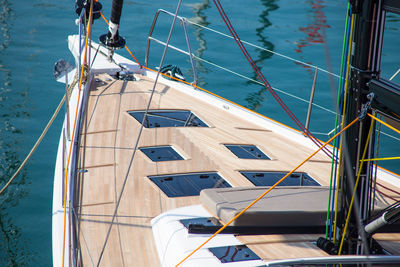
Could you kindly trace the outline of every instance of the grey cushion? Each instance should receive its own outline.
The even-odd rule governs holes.
[[[286,186],[275,188],[231,224],[233,226],[262,226],[266,227],[281,226],[325,226],[328,201],[329,187],[316,186],[298,187]],[[225,223],[229,221],[254,200],[270,187],[237,187],[235,188],[207,189],[201,191],[200,196],[200,200],[205,207],[220,218]]]

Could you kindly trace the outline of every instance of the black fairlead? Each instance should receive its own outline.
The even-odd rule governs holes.
[[[81,15],[82,9],[85,9],[86,17],[87,18],[89,18],[90,6],[90,0],[76,0],[75,5],[75,11],[79,17]],[[93,2],[93,21],[101,17],[100,13],[102,9],[102,5],[99,1],[95,2],[97,1]]]

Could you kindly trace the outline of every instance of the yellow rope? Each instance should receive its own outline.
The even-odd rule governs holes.
[[[351,55],[352,47],[351,42],[353,38],[353,34],[354,24],[355,15],[353,13],[352,15],[352,19],[350,33],[350,41],[347,59],[347,68],[348,70],[346,74],[345,84],[345,88],[343,105],[342,118],[344,118],[346,113],[347,92],[348,90],[348,76],[350,71],[349,70]],[[334,215],[334,219],[333,238],[333,243],[335,243],[336,238],[337,218],[337,210],[338,205],[339,191],[340,179],[337,179],[336,189],[335,206],[336,207]],[[341,156],[339,160],[338,168],[340,171],[342,162],[341,161]],[[340,151],[342,151],[342,139],[340,142]]]
[[[400,159],[400,156],[396,157],[392,157],[378,158],[366,159],[362,160],[363,162],[374,161],[390,160],[395,160]]]
[[[335,135],[309,156],[296,167],[293,169],[277,182],[262,194],[245,208],[233,218],[223,226],[210,237],[203,243],[194,250],[177,264],[176,267],[183,263],[185,261],[197,251],[201,248],[217,235],[221,232],[251,207],[255,204],[262,198],[266,195],[288,177],[305,163],[322,149],[338,136],[358,121],[358,118],[354,120]]]
[[[400,130],[397,129],[385,122],[374,116],[370,114],[367,115],[369,116],[373,119],[383,124],[394,131],[400,134]]]
[[[75,133],[76,127],[78,109],[80,96],[81,94],[81,88],[83,80],[84,72],[85,68],[85,64],[87,53],[88,42],[89,36],[91,30],[92,22],[92,15],[93,1],[90,6],[90,9],[87,29],[85,45],[84,56],[82,65],[81,70],[80,81],[79,79],[78,95],[75,113],[75,117],[73,126],[72,137],[73,138]],[[64,193],[64,213],[63,236],[63,240],[62,263],[62,267],[64,267],[65,251],[66,228],[66,209],[67,205],[68,173],[69,165],[72,152],[73,140],[71,140],[69,150],[67,163],[65,172]]]
[[[359,168],[356,181],[354,187],[353,193],[349,208],[346,219],[345,225],[342,236],[339,248],[338,255],[341,255],[342,249],[344,243],[344,239],[346,234],[349,221],[352,210],[354,199],[358,185],[360,179],[361,173],[368,146],[370,137],[372,132],[374,122],[372,121],[369,131],[368,135],[364,149],[362,157],[362,160],[360,165]]]

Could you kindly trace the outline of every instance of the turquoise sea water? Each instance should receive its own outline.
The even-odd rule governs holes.
[[[0,0],[0,186],[5,183],[25,157],[40,134],[64,93],[64,85],[53,81],[53,64],[62,57],[73,63],[73,59],[67,48],[67,35],[76,33],[74,1],[24,0]],[[241,38],[257,45],[337,73],[339,72],[346,5],[345,1],[303,0],[259,0],[240,1],[221,1],[232,23]],[[57,145],[62,121],[59,117],[23,172],[0,198],[0,266],[52,266],[51,241],[51,211],[53,176]],[[199,75],[199,85],[222,96],[286,124],[294,126],[265,89],[261,86],[234,75],[229,75],[217,68],[201,62],[196,62]],[[257,48],[247,46],[248,50],[273,87],[308,100],[314,73],[313,69],[303,67],[291,61]],[[190,36],[195,55],[254,79],[255,75],[232,40],[196,26],[189,26]],[[176,1],[131,1],[125,0],[120,32],[128,41],[128,45],[140,61],[144,62],[146,39],[154,14],[159,7],[174,12]],[[382,75],[388,79],[400,66],[398,50],[400,46],[400,17],[391,15],[388,20],[383,51]],[[195,22],[222,32],[228,33],[212,2],[208,0],[184,1],[180,14]],[[320,71],[318,76],[315,103],[333,111],[337,79],[333,78],[334,89],[330,87],[329,76]],[[310,128],[319,138],[326,139],[326,135],[334,126],[334,115],[314,106]],[[308,104],[279,92],[281,97],[303,123],[304,123]],[[171,51],[167,53],[166,64],[178,64],[182,69],[187,79],[191,80],[190,63],[186,56]],[[165,16],[160,16],[154,35],[162,40],[166,39],[171,19]],[[162,47],[153,43],[151,47],[150,67],[158,66]],[[184,49],[185,44],[182,30],[178,24],[171,44]],[[106,32],[106,24],[100,20],[95,22],[93,39]],[[381,150],[381,156],[397,156],[400,152],[400,145]],[[111,1],[102,1],[105,16],[109,18]],[[385,167],[398,171],[399,167],[395,163],[386,163]],[[382,142],[390,145],[396,141],[386,136]],[[387,133],[400,138],[386,129]],[[123,55],[130,56],[124,51],[120,51]],[[400,76],[394,80],[400,83]]]

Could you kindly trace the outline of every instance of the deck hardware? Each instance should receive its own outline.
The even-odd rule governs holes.
[[[112,5],[112,9],[111,16],[109,24],[108,33],[104,34],[99,37],[100,42],[106,47],[108,48],[108,59],[112,62],[113,55],[115,50],[125,47],[126,42],[124,38],[123,37],[119,35],[119,26],[122,9],[123,0],[113,0]]]
[[[92,1],[80,0],[76,0],[75,6],[75,10],[76,14],[82,18],[84,18],[79,15],[81,14],[83,9],[85,9],[85,15],[87,19],[89,16],[90,6],[90,2]],[[98,1],[94,1],[93,4],[93,8],[92,12],[93,20],[96,20],[100,18],[100,13],[102,9],[102,4],[99,2]],[[84,21],[81,22],[84,23]]]
[[[152,110],[148,111],[145,122],[144,127],[148,128],[169,127],[208,127],[208,125],[206,124],[189,110]],[[143,121],[144,111],[129,111],[128,113],[133,117],[140,123]]]
[[[207,173],[194,173],[178,174],[166,175],[148,176],[149,179],[155,184],[169,197],[174,197],[195,196],[199,195],[201,190],[209,188],[222,188],[231,187],[218,173],[214,172],[209,172]]]
[[[73,71],[74,68],[70,63],[63,59],[59,59],[55,64],[54,69],[54,76],[56,80],[57,80],[63,76],[65,77],[66,91],[65,90],[66,98],[65,104],[66,110],[66,137],[69,141],[71,140],[70,135],[70,129],[69,100],[69,95],[70,93],[68,91],[69,87],[68,76],[71,71]]]
[[[242,261],[257,260],[261,260],[255,253],[246,246],[244,245],[238,245],[236,246],[214,247],[208,249],[211,253],[221,261],[221,263],[237,262]]]
[[[277,226],[273,227],[251,226],[228,226],[220,233],[223,234],[246,235],[256,235],[279,234],[321,234],[325,233],[325,226],[283,226],[279,227]],[[189,223],[184,226],[188,229],[188,233],[193,234],[213,234],[223,226],[221,224],[215,225],[207,225],[199,223]]]
[[[239,158],[244,159],[263,159],[270,160],[270,158],[263,152],[257,147],[254,145],[231,145],[225,144],[226,147],[234,154]]]
[[[124,71],[123,70],[116,72],[116,74],[115,75],[118,80],[129,81],[136,81],[135,76],[134,78],[134,73],[130,71]]]
[[[313,83],[311,91],[309,103],[307,115],[305,126],[305,129],[309,129],[310,118],[312,109],[313,102],[315,91],[317,76],[318,72],[318,68],[315,68],[314,79],[313,78]],[[305,136],[308,136],[306,135],[308,134],[304,133]]]
[[[186,18],[178,16],[176,17],[180,22],[180,24],[183,28],[185,36],[188,52],[185,51],[174,46],[169,44],[168,47],[183,54],[188,55],[190,59],[193,75],[194,80],[193,80],[192,84],[196,85],[198,80],[196,68],[194,62],[194,53],[193,55],[187,28]],[[145,64],[146,68],[148,66],[148,62],[150,46],[150,41],[153,41],[160,44],[166,47],[166,43],[159,40],[153,37],[152,36],[156,23],[160,13],[164,13],[165,14],[173,17],[175,16],[174,14],[162,9],[159,9],[156,13],[153,20],[147,39],[147,43],[145,60]]]
[[[359,117],[359,120],[363,120],[365,119],[368,112],[371,107],[371,104],[373,100],[375,95],[374,94],[373,92],[372,92],[367,95],[368,102],[367,100],[367,102],[363,107],[361,110]]]
[[[257,172],[253,171],[240,171],[240,173],[252,182],[256,186],[271,186],[277,182],[280,179],[288,173],[286,172],[262,171]],[[279,185],[282,186],[319,186],[321,185],[310,176],[306,173],[298,172],[294,172]]]
[[[159,146],[155,147],[140,147],[139,150],[145,154],[150,159],[155,162],[165,161],[184,160],[184,158],[171,146]]]

